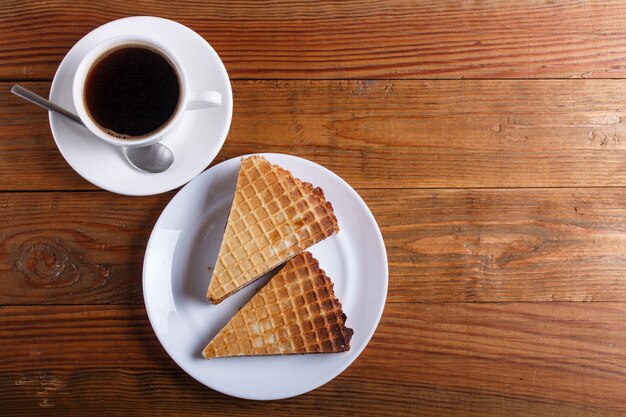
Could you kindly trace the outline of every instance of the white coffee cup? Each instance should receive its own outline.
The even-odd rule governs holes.
[[[188,82],[188,78],[180,61],[173,52],[155,40],[139,35],[122,35],[108,39],[94,47],[81,61],[78,67],[73,80],[73,99],[76,111],[82,122],[94,135],[103,140],[114,145],[128,147],[136,147],[147,146],[162,140],[179,125],[185,111],[214,107],[221,105],[222,99],[220,92],[210,91],[190,91]],[[85,86],[87,77],[92,67],[111,51],[122,47],[126,44],[133,45],[143,45],[155,50],[169,60],[178,77],[180,91],[178,104],[173,114],[165,124],[153,132],[138,138],[121,139],[109,133],[95,122],[87,110],[85,99]]]

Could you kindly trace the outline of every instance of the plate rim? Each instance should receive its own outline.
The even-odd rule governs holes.
[[[313,161],[294,155],[283,153],[265,153],[261,152],[241,155],[223,161],[207,169],[190,181],[176,193],[163,209],[153,227],[146,247],[142,269],[142,287],[144,306],[153,332],[162,347],[173,362],[189,376],[201,384],[215,391],[234,397],[248,400],[265,401],[277,400],[295,397],[312,391],[319,388],[334,379],[349,367],[363,352],[369,344],[380,323],[387,301],[389,279],[388,258],[384,238],[376,220],[368,206],[358,193],[342,178],[327,168]],[[154,232],[163,220],[163,215],[175,201],[179,194],[194,182],[213,169],[220,166],[252,155],[285,157],[297,159],[305,163],[313,165],[329,174],[351,193],[357,202],[361,205],[369,219],[376,226],[374,230],[376,238],[376,244],[382,255],[384,273],[382,301],[375,314],[376,319],[364,338],[366,342],[359,352],[339,367],[331,372],[329,377],[323,378],[320,383],[299,393],[289,395],[267,396],[252,396],[238,394],[229,390],[221,389],[200,380],[193,375],[182,365],[170,351],[155,328],[155,322],[150,311],[146,294],[146,269],[151,246],[154,245]],[[172,276],[170,272],[170,281]]]
[[[194,171],[193,175],[182,176],[179,181],[175,181],[173,185],[163,188],[156,186],[154,190],[146,191],[142,188],[132,189],[125,189],[123,185],[119,186],[108,184],[90,175],[86,175],[83,169],[79,169],[72,161],[72,158],[68,158],[59,143],[57,136],[62,128],[56,125],[61,117],[50,111],[48,117],[51,133],[58,151],[69,166],[81,177],[86,181],[101,189],[121,195],[136,196],[147,196],[161,194],[181,187],[201,174],[215,159],[224,145],[230,131],[234,107],[233,102],[232,84],[224,63],[210,43],[195,31],[187,26],[173,20],[155,16],[140,15],[120,18],[105,23],[84,34],[67,52],[56,70],[50,87],[49,98],[52,102],[55,91],[59,89],[58,82],[59,76],[71,52],[87,37],[109,25],[127,23],[135,21],[153,21],[180,26],[186,32],[203,43],[217,59],[216,63],[227,81],[226,86],[229,99],[225,100],[230,104],[227,109],[225,121],[221,134],[216,134],[214,138],[222,138],[217,141],[215,149],[202,164],[198,164],[199,168]]]

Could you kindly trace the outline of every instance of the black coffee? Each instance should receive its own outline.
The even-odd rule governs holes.
[[[133,139],[150,134],[168,122],[178,106],[180,91],[179,79],[171,63],[159,53],[142,45],[124,45],[104,55],[91,69],[86,78],[84,94],[86,106],[93,120],[104,130],[110,134],[122,139]]]

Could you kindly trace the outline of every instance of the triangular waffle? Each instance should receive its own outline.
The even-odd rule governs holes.
[[[335,296],[331,280],[319,266],[318,261],[308,252],[303,252],[292,259],[238,312],[203,350],[203,356],[208,359],[220,357],[236,356],[339,352],[349,350],[353,330],[345,326],[346,317],[342,310],[342,306]]]
[[[331,204],[325,200],[323,191],[297,179],[288,171],[259,156],[253,156],[242,160],[234,198],[221,247],[207,293],[207,298],[217,304],[227,297],[312,245],[337,232],[339,228]]]

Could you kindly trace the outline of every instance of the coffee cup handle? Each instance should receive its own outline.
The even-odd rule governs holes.
[[[190,92],[189,97],[186,108],[189,110],[193,110],[220,106],[222,102],[222,97],[219,92],[211,91],[197,91],[195,92]]]

